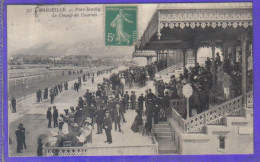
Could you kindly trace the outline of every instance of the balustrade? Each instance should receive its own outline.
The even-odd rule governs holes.
[[[158,144],[155,138],[152,135],[152,138],[153,144],[144,145],[128,146],[120,146],[100,147],[84,146],[82,147],[43,147],[43,155],[46,156],[83,156],[106,155],[158,155]]]
[[[247,105],[246,103],[247,108],[253,108],[253,91],[249,92],[246,94],[247,101]]]
[[[176,70],[178,70],[182,68],[183,63],[180,62],[176,64],[169,67],[165,69],[160,71],[160,72],[157,73],[160,75],[162,75],[167,73],[174,72]]]
[[[240,111],[241,111],[243,107],[242,102],[242,96],[239,96],[235,98],[225,102],[210,109],[206,111],[191,117],[191,118],[184,120],[180,114],[175,110],[173,100],[171,105],[173,109],[172,110],[172,116],[173,118],[181,129],[186,133],[190,133],[203,132],[203,128],[205,125],[212,124],[221,124],[223,121],[223,117],[227,116],[240,115]],[[247,93],[247,108],[253,108],[253,93],[252,91]],[[180,101],[175,101],[175,105],[176,103],[177,102],[182,102]]]

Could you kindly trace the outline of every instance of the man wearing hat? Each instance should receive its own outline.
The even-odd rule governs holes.
[[[145,100],[143,96],[143,94],[141,94],[138,99],[138,108],[142,113],[143,109],[143,104]]]
[[[86,100],[88,104],[88,107],[90,107],[91,103],[91,98],[92,100],[91,93],[90,94],[89,89],[87,89],[87,91],[85,95]]]
[[[120,121],[121,123],[121,117],[123,113],[122,112],[120,108],[120,106],[121,105],[117,104],[115,109],[114,110],[114,115],[115,127],[115,131],[117,131],[117,125],[119,129],[119,132],[121,132],[121,126]]]
[[[112,142],[112,137],[111,133],[112,127],[112,120],[110,116],[109,115],[109,111],[106,111],[104,121],[103,120],[104,128],[106,133],[107,141],[105,141],[105,143],[108,142],[110,145]]]
[[[51,111],[51,107],[48,107],[47,114],[48,124],[48,128],[51,128],[52,115]]]
[[[102,93],[100,87],[98,87],[98,90],[96,92],[96,98],[98,95],[101,99],[101,95]]]
[[[103,92],[103,96],[102,94],[101,98],[103,105],[103,106],[107,105],[108,97],[106,94],[106,92]]]
[[[152,92],[151,88],[150,90],[149,88],[147,96],[147,100],[152,99],[153,101],[156,97]]]
[[[21,126],[18,126],[16,131],[15,132],[17,140],[17,153],[22,153],[21,150],[23,150],[23,140],[22,133],[20,127]]]
[[[55,127],[53,128],[58,127],[58,111],[56,107],[57,106],[53,106],[53,110],[54,108],[53,113],[54,126]]]
[[[97,107],[97,111],[95,112],[97,127],[97,133],[95,134],[102,134],[102,126],[104,118],[104,110],[100,108],[102,107],[98,106]]]
[[[78,105],[81,109],[82,107],[83,109],[84,101],[81,96],[80,98],[79,96]]]
[[[129,95],[127,90],[126,93],[124,95],[125,106],[125,110],[128,110],[129,102]]]
[[[20,123],[19,126],[19,128],[21,132],[22,142],[22,144],[26,150],[27,147],[25,141],[25,128],[24,128],[22,123]]]
[[[152,99],[149,99],[147,105],[146,104],[146,109],[145,113],[147,117],[147,119],[150,118],[154,117],[153,116],[153,106],[154,104]]]
[[[11,102],[12,107],[13,111],[11,112],[15,113],[16,111],[16,101],[15,97],[12,97]]]
[[[42,91],[40,89],[36,92],[37,98],[37,102],[41,102],[42,98]]]
[[[131,105],[131,109],[134,110],[135,110],[136,104],[136,96],[134,91],[131,91],[131,97],[130,95]]]
[[[165,92],[165,94],[162,99],[163,108],[164,108],[166,115],[167,116],[169,116],[171,112],[170,105],[170,97],[168,93],[169,92]]]
[[[78,123],[78,125],[81,121],[82,123],[82,110],[80,110],[80,109],[77,105],[76,110],[76,112],[74,116],[74,123]]]

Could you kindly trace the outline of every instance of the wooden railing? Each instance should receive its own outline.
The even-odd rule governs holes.
[[[142,145],[128,146],[109,146],[99,147],[93,146],[75,147],[43,147],[43,156],[96,156],[115,155],[158,155],[158,144],[155,138],[152,135],[151,139],[152,137],[153,144]]]
[[[186,133],[190,133],[203,132],[203,128],[205,125],[212,124],[218,124],[222,122],[223,117],[228,116],[236,115],[240,115],[240,111],[241,111],[243,107],[242,102],[242,96],[239,96],[235,98],[225,102],[210,109],[206,111],[191,117],[191,118],[184,120],[180,114],[172,107],[172,116],[173,118],[181,129]],[[249,108],[253,108],[253,92],[251,91],[247,93],[247,105],[245,105]]]

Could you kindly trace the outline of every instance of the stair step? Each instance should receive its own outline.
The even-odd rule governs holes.
[[[155,135],[156,139],[165,139],[172,140],[172,136],[166,135],[158,135],[160,136]]]
[[[155,123],[154,128],[169,128],[169,125],[167,124],[156,124]]]
[[[158,154],[161,155],[168,155],[177,154],[177,151],[179,150],[158,150]]]
[[[171,132],[171,129],[169,128],[155,128],[155,133],[160,132],[158,133],[163,132]]]
[[[171,139],[163,138],[159,138],[158,140],[157,138],[158,145],[159,143],[158,152],[160,154],[175,154],[179,151],[178,150],[174,143]]]
[[[155,132],[155,136],[171,136],[171,132]]]
[[[158,124],[167,124],[169,123],[165,120],[166,121],[159,121]]]

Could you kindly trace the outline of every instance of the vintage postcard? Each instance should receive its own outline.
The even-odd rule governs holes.
[[[231,2],[229,3],[193,3],[113,4],[56,4],[40,5],[34,4],[20,5],[6,5],[7,21],[7,41],[8,95],[8,104],[6,108],[8,120],[8,157],[68,156],[157,155],[254,154],[253,111],[253,7],[251,2]]]

